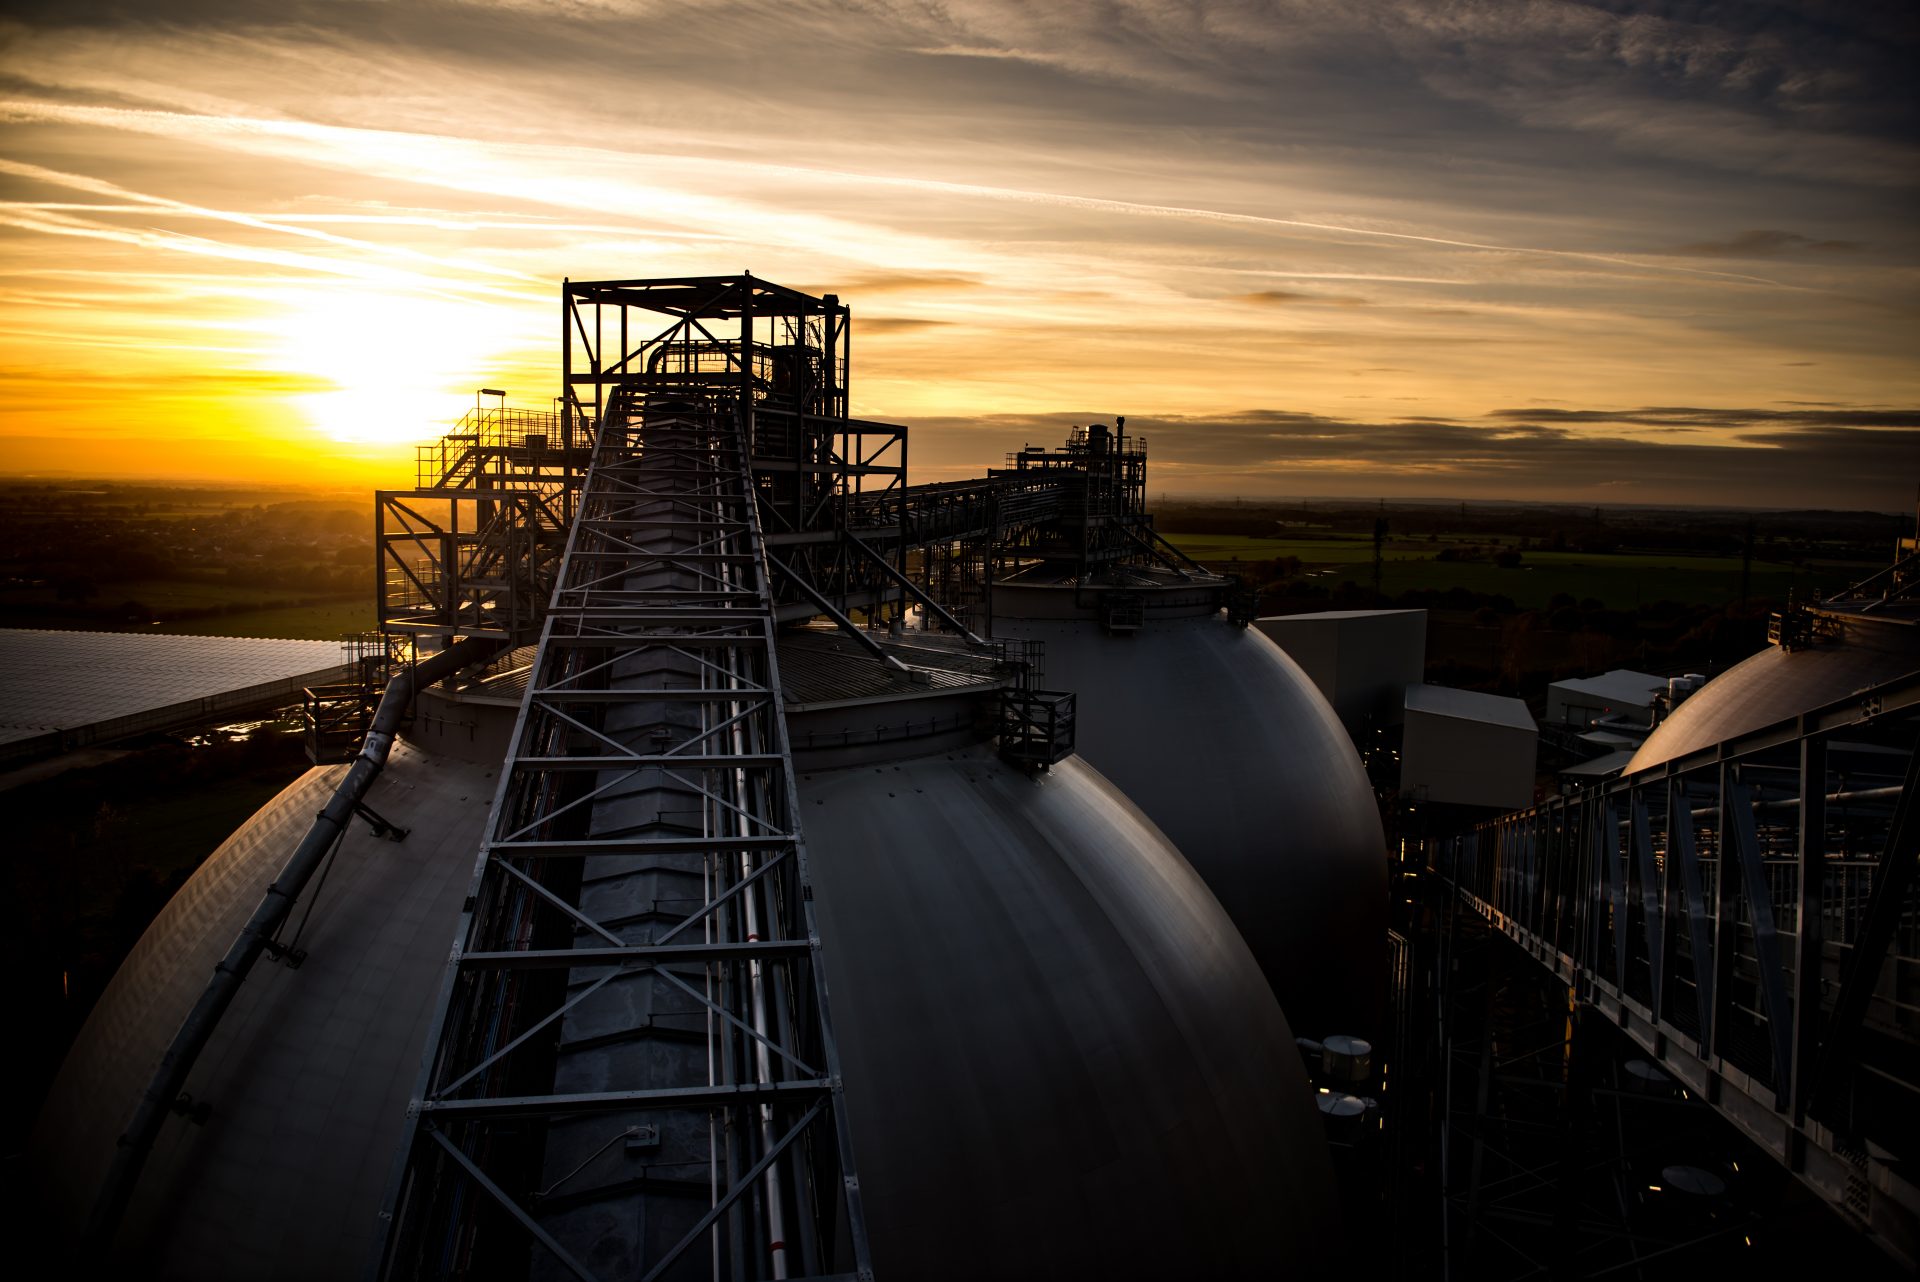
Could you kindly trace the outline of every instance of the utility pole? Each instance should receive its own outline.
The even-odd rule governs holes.
[[[1742,606],[1746,605],[1749,599],[1755,534],[1755,522],[1750,516],[1746,524],[1741,576],[1740,599]]]
[[[1383,568],[1383,553],[1384,539],[1388,529],[1388,522],[1383,516],[1375,520],[1373,528],[1373,576],[1372,580],[1373,590],[1376,596],[1382,594]]]

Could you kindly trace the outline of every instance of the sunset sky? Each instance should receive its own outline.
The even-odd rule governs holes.
[[[559,280],[739,272],[845,298],[854,307],[854,412],[911,425],[917,480],[974,475],[1011,447],[1119,413],[1148,438],[1155,494],[1406,496],[1910,509],[1920,470],[1920,26],[1913,3],[1416,3],[931,0],[679,4],[613,0],[14,2],[0,23],[0,385],[0,470],[405,485],[413,441],[437,435],[487,384],[537,406],[557,392]]]

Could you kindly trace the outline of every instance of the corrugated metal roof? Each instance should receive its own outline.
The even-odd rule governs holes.
[[[873,638],[887,654],[926,676],[926,682],[909,681],[885,667],[853,639],[837,631],[809,630],[782,635],[778,652],[785,703],[794,707],[816,707],[881,699],[921,697],[931,692],[993,687],[1006,683],[995,659],[988,654],[952,648],[929,636],[900,641]]]
[[[1563,777],[1581,779],[1604,779],[1619,773],[1634,756],[1634,750],[1629,748],[1609,753],[1598,758],[1571,766],[1558,772]]]
[[[1358,610],[1335,610],[1283,615],[1263,616],[1256,623],[1280,623],[1338,621],[1421,614],[1426,612],[1421,609],[1362,609]]]
[[[991,654],[970,650],[954,640],[930,634],[912,634],[900,641],[876,634],[872,638],[882,649],[908,667],[927,674],[927,682],[909,681],[890,671],[850,637],[834,628],[813,628],[780,634],[778,652],[786,704],[796,707],[819,707],[851,702],[922,697],[931,692],[1000,686],[1008,680]],[[524,646],[500,657],[476,679],[462,679],[458,689],[462,698],[518,702],[523,700],[534,651]]]
[[[1624,669],[1617,669],[1592,677],[1568,679],[1552,683],[1550,690],[1554,688],[1596,696],[1616,704],[1638,707],[1650,707],[1655,691],[1666,689],[1667,679],[1655,675]]]
[[[1538,728],[1522,700],[1478,692],[1461,690],[1428,684],[1407,686],[1404,707],[1408,710],[1534,731]]]
[[[485,702],[503,702],[517,706],[523,701],[537,650],[533,645],[512,648],[473,674],[464,674],[449,680],[462,698]]]
[[[0,743],[17,741],[308,676],[316,678],[345,662],[341,642],[42,630],[0,629]]]

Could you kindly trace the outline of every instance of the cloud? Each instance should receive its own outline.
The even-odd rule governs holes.
[[[1834,239],[1819,239],[1779,229],[1755,229],[1741,232],[1725,240],[1692,243],[1680,246],[1673,252],[1700,256],[1751,259],[1773,258],[1801,252],[1850,253],[1864,248],[1859,241]]]
[[[1386,475],[1467,485],[1525,475],[1522,445],[1556,460],[1606,440],[1737,449],[1778,459],[1777,435],[1845,428],[1892,440],[1898,425],[1784,417],[1794,396],[1842,401],[1835,414],[1912,403],[1911,327],[1887,321],[1914,306],[1920,117],[1908,76],[1913,27],[1887,7],[1717,1],[1215,0],[937,0],[744,0],[703,10],[698,24],[656,0],[176,0],[21,0],[1,26],[10,161],[0,203],[0,334],[25,336],[21,362],[73,350],[135,351],[160,322],[216,308],[225,344],[327,276],[341,294],[462,298],[497,308],[533,337],[507,353],[516,389],[550,379],[553,281],[750,270],[853,305],[859,411],[1003,416],[1106,399],[1160,416],[1168,475],[1216,486]],[[1235,406],[1291,406],[1263,431]],[[182,377],[197,337],[167,332]],[[465,331],[442,344],[494,361]],[[1244,475],[1222,452],[1247,449]]]
[[[1920,474],[1920,410],[1793,412],[1738,408],[1722,410],[1506,410],[1468,421],[1428,417],[1375,421],[1269,408],[1207,417],[1129,417],[1128,429],[1148,440],[1150,488],[1155,492],[1532,498],[1552,501],[1598,499],[1680,504],[1797,507],[1830,503],[1857,509],[1900,510],[1910,497],[1911,477]],[[986,457],[1021,442],[1055,444],[1073,425],[1110,419],[1086,413],[925,422],[915,428],[914,455],[924,464],[932,454],[943,476],[965,475],[964,456]],[[1597,430],[1588,425],[1663,422],[1677,412],[1697,421],[1747,428],[1721,440],[1675,439]]]
[[[1633,409],[1497,409],[1486,416],[1495,421],[1523,421],[1559,424],[1604,424],[1626,427],[1688,427],[1727,431],[1765,427],[1843,427],[1851,429],[1920,429],[1920,409],[1856,409],[1836,407],[1830,408],[1784,410],[1753,408],[1648,407]]]
[[[1368,305],[1368,300],[1351,296],[1329,295],[1308,292],[1267,289],[1235,296],[1230,300],[1242,303],[1259,306],[1276,306],[1298,304],[1317,304],[1355,307]]]
[[[939,293],[980,289],[984,283],[979,277],[948,273],[926,273],[895,272],[855,276],[832,285],[846,299],[893,293]]]
[[[932,319],[899,317],[868,317],[859,318],[858,327],[863,334],[892,334],[916,332],[948,326],[953,322]]]

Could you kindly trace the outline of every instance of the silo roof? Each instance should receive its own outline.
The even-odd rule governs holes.
[[[843,704],[922,698],[930,693],[993,689],[1011,680],[992,653],[968,650],[955,641],[932,634],[911,633],[899,641],[876,635],[873,640],[884,652],[920,675],[910,682],[886,668],[848,636],[835,629],[812,628],[781,635],[778,652],[784,700],[791,707],[828,707]]]
[[[304,685],[331,679],[344,660],[340,641],[323,641],[44,630],[0,629],[0,747],[16,745],[24,751],[34,739],[64,735],[86,742],[171,727],[282,696],[293,699]]]
[[[1604,779],[1620,773],[1634,756],[1634,748],[1623,748],[1594,759],[1570,766],[1558,772],[1563,778],[1586,779]]]
[[[1614,703],[1638,707],[1650,706],[1655,690],[1665,689],[1668,679],[1651,674],[1624,669],[1617,669],[1592,677],[1574,678],[1553,682],[1551,687],[1595,696]]]
[[[1390,609],[1366,609],[1321,611],[1293,614],[1262,616],[1257,623],[1281,622],[1334,621],[1366,619],[1421,614],[1427,613],[1423,608],[1394,608]]]
[[[1627,773],[1658,765],[1920,670],[1920,629],[1907,621],[1855,615],[1842,620],[1838,636],[1803,649],[1789,650],[1771,645],[1728,669],[1682,702],[1648,737]]]
[[[1537,732],[1537,727],[1523,700],[1507,697],[1428,684],[1407,686],[1405,701],[1405,710]]]

